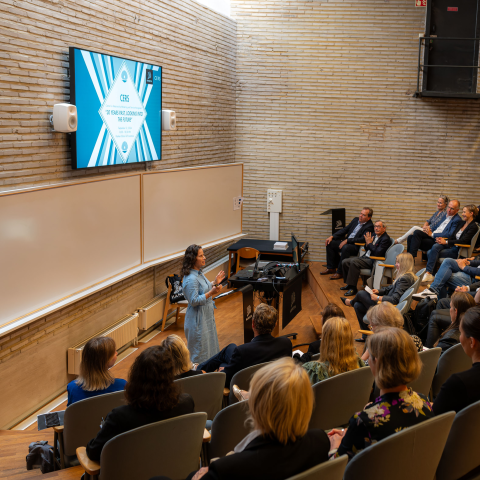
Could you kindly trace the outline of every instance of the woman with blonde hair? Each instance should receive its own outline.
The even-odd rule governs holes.
[[[96,337],[89,340],[85,345],[82,352],[82,357],[80,365],[80,374],[77,379],[71,382],[67,386],[68,397],[67,406],[81,400],[108,393],[124,390],[127,382],[122,379],[115,379],[109,370],[115,363],[117,358],[116,345],[114,340],[108,337]]]
[[[178,335],[172,334],[165,338],[162,343],[170,352],[172,356],[174,364],[174,371],[175,379],[184,378],[204,373],[202,370],[197,371],[193,369],[193,365],[190,358],[190,354],[183,340]]]
[[[322,340],[320,348],[320,360],[308,362],[302,365],[309,377],[312,385],[341,373],[356,369],[365,366],[364,362],[359,358],[354,348],[353,335],[349,322],[345,318],[337,317],[333,317],[323,326],[322,333]]]
[[[405,331],[397,328],[385,328],[368,338],[367,345],[370,352],[370,367],[374,376],[376,384],[380,389],[380,396],[362,411],[354,414],[350,420],[348,430],[333,430],[329,432],[331,447],[336,456],[346,454],[351,458],[356,454],[371,445],[401,430],[417,424],[434,416],[432,408],[426,396],[416,393],[406,385],[418,378],[421,372],[422,364],[412,339]]]
[[[217,460],[193,475],[193,480],[242,480],[247,478],[251,480],[280,480],[294,476],[323,462],[328,459],[329,442],[326,433],[321,430],[308,428],[313,408],[313,392],[306,372],[290,358],[283,358],[268,364],[256,372],[250,383],[250,394],[248,402],[253,429],[235,448],[233,453]]]
[[[417,278],[413,270],[414,266],[414,260],[411,254],[407,253],[402,253],[397,256],[395,264],[395,280],[392,285],[381,288],[380,290],[374,289],[371,294],[364,290],[358,292],[352,300],[342,297],[342,300],[346,306],[354,307],[360,327],[363,331],[367,329],[363,319],[369,308],[375,305],[379,302],[388,302],[394,305],[398,304],[401,297],[415,282]],[[363,337],[355,340],[365,342],[366,335],[362,335]]]

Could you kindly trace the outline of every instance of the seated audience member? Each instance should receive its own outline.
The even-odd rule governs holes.
[[[333,430],[329,433],[332,451],[336,449],[335,457],[346,454],[351,458],[369,446],[403,429],[413,426],[434,416],[431,406],[426,396],[413,391],[406,386],[420,375],[422,364],[412,339],[405,331],[395,328],[386,328],[368,338],[367,345],[370,352],[370,367],[375,378],[376,385],[380,388],[380,396],[372,403],[367,405],[364,410],[353,415],[346,430]]]
[[[129,379],[125,391],[127,404],[113,409],[107,416],[103,425],[95,438],[90,441],[85,449],[90,460],[99,461],[102,449],[109,440],[120,434],[142,426],[186,414],[194,413],[194,402],[190,394],[180,393],[174,381],[174,362],[170,352],[164,345],[148,347],[136,358],[129,372]]]
[[[440,195],[437,201],[437,211],[424,223],[423,227],[415,226],[410,229],[402,236],[395,240],[395,244],[403,243],[405,240],[417,230],[422,231],[432,230],[433,231],[444,221],[447,214],[446,208],[449,201],[448,197],[444,195]]]
[[[393,284],[379,290],[374,289],[372,295],[364,290],[359,291],[352,300],[342,297],[342,300],[346,306],[354,307],[361,330],[367,329],[363,319],[369,308],[375,305],[379,302],[387,302],[397,306],[401,297],[415,282],[417,278],[413,270],[414,264],[413,257],[408,253],[402,253],[397,256],[395,264],[396,270],[396,278]],[[367,335],[362,335],[362,339],[355,339],[358,341],[365,341]]]
[[[346,284],[341,290],[347,290],[344,296],[354,296],[357,292],[357,283],[360,276],[361,269],[371,269],[374,264],[374,260],[369,257],[385,257],[386,252],[391,245],[391,239],[386,232],[386,223],[382,220],[377,220],[374,225],[375,233],[375,237],[369,232],[364,236],[365,246],[365,254],[360,257],[351,257],[343,261],[342,266],[344,280]]]
[[[393,328],[404,329],[404,318],[400,311],[390,303],[385,302],[377,305],[369,309],[367,313],[367,319],[369,323],[369,328],[375,333],[385,328]],[[421,339],[416,335],[410,335],[416,347],[418,352],[423,351],[423,345]],[[369,355],[368,347],[366,348],[362,358],[365,362],[368,361]]]
[[[248,402],[254,430],[242,440],[234,449],[234,453],[221,458],[187,477],[196,480],[245,480],[282,480],[298,474],[328,460],[329,440],[324,430],[308,429],[313,407],[313,394],[308,377],[304,370],[290,358],[283,358],[265,366],[255,373],[251,381]]]
[[[417,230],[407,238],[407,251],[412,254],[412,255],[415,260],[419,249],[426,251],[430,250],[436,244],[436,239],[440,237],[449,238],[456,230],[458,225],[461,221],[460,217],[457,213],[460,207],[460,202],[457,200],[451,200],[448,205],[447,210],[447,215],[441,224],[433,231],[429,226],[424,231]],[[425,276],[424,281],[433,281],[433,278]]]
[[[312,361],[302,364],[308,374],[311,384],[313,385],[323,380],[345,372],[365,366],[364,362],[359,358],[355,350],[352,331],[349,322],[345,318],[337,317],[329,319],[322,329],[322,340],[320,348],[320,359],[317,361]]]
[[[432,278],[431,275],[434,272],[435,266],[439,258],[458,258],[460,248],[454,244],[470,245],[474,236],[478,230],[478,226],[473,220],[478,212],[477,207],[473,205],[468,205],[463,208],[462,216],[464,221],[459,223],[455,229],[448,238],[442,237],[437,237],[436,242],[427,253],[427,259],[426,274],[431,276],[426,278]]]
[[[357,255],[360,248],[356,243],[364,243],[364,235],[368,232],[374,234],[374,227],[371,218],[373,214],[373,209],[365,207],[360,213],[359,217],[355,217],[350,224],[326,239],[325,243],[326,247],[327,267],[320,275],[334,274],[329,279],[338,279],[342,278],[342,262],[347,258]]]
[[[204,373],[202,370],[194,370],[193,367],[188,349],[183,340],[177,335],[173,334],[165,338],[162,343],[165,348],[169,350],[172,356],[174,364],[174,371],[175,379],[184,378]]]
[[[464,314],[460,323],[460,341],[465,352],[472,360],[473,364],[469,370],[451,375],[447,381],[442,385],[441,389],[434,402],[433,409],[435,415],[439,415],[449,411],[453,411],[458,412],[470,405],[480,400],[480,307],[471,308]]]
[[[329,319],[335,317],[340,317],[345,318],[345,315],[341,308],[335,304],[330,303],[323,309],[320,315],[322,316],[322,328]],[[302,356],[301,359],[302,362],[310,361],[312,356],[320,353],[321,337],[319,339],[309,344],[308,352]],[[296,353],[295,358],[299,358]]]
[[[226,381],[225,386],[229,388],[232,377],[241,370],[248,367],[287,356],[292,357],[292,345],[290,340],[285,337],[273,337],[271,334],[277,322],[278,314],[276,309],[262,302],[255,310],[252,320],[252,326],[254,333],[254,338],[248,343],[241,345],[230,344],[217,354],[199,365],[196,370],[203,370],[208,373],[218,370],[223,371],[226,375]]]
[[[462,315],[470,308],[475,306],[474,298],[470,295],[464,292],[456,292],[451,296],[450,316],[448,324],[442,320],[440,316],[431,316],[429,323],[426,344],[427,348],[439,347],[442,348],[442,353],[452,346],[458,344],[460,336],[459,326]]]
[[[82,359],[80,365],[80,374],[78,378],[67,385],[68,399],[67,406],[81,400],[99,395],[120,391],[125,389],[126,381],[122,379],[115,379],[108,370],[114,366],[117,358],[116,345],[114,340],[108,337],[96,337],[88,341],[85,345],[82,354]]]

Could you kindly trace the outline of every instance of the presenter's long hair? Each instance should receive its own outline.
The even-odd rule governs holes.
[[[84,391],[93,391],[104,390],[114,383],[115,379],[110,373],[108,367],[109,362],[115,354],[116,349],[116,345],[114,340],[108,337],[96,337],[89,340],[84,347],[82,354],[82,359],[80,365],[80,374],[76,382]]]
[[[125,395],[128,404],[136,408],[162,411],[172,409],[178,404],[180,391],[174,381],[174,361],[171,352],[163,345],[149,347],[143,351],[135,360],[130,369],[128,382],[125,389]]]
[[[339,317],[334,317],[329,319],[323,327],[322,332],[322,339],[320,349],[320,363],[328,363],[327,367],[329,375],[332,376],[359,368],[358,363],[358,357],[355,350],[352,329],[347,319]]]
[[[190,274],[190,270],[194,268],[198,252],[202,247],[198,245],[194,244],[188,247],[185,252],[182,265],[181,272],[181,278]]]
[[[413,256],[409,253],[405,252],[398,255],[396,259],[400,267],[395,271],[396,275],[395,282],[402,276],[407,275],[412,277],[412,284],[418,279],[414,272],[414,260]]]

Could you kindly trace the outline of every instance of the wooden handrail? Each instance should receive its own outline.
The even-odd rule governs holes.
[[[100,464],[94,461],[89,459],[86,452],[86,447],[77,447],[76,452],[77,458],[87,474],[93,476],[97,476],[100,471]]]
[[[368,330],[358,330],[358,332],[366,335],[371,335],[375,332]]]
[[[480,280],[480,276],[477,276],[474,278]]]
[[[378,266],[379,266],[390,268],[395,268],[395,265],[383,264],[379,264]]]
[[[385,257],[380,257],[371,256],[368,258],[372,259],[377,260],[385,260]]]
[[[460,247],[470,248],[471,246],[472,245],[457,244],[455,244],[455,246]]]
[[[355,245],[362,246],[366,245],[364,244],[366,243],[355,243]]]

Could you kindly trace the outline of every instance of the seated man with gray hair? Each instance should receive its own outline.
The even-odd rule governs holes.
[[[343,278],[346,285],[339,289],[348,291],[343,296],[354,296],[357,292],[357,285],[361,269],[372,269],[374,265],[375,260],[369,257],[385,257],[386,252],[392,244],[392,240],[386,232],[386,222],[382,220],[377,220],[374,225],[375,231],[375,237],[369,231],[364,235],[365,241],[365,254],[360,257],[351,257],[342,261]]]

